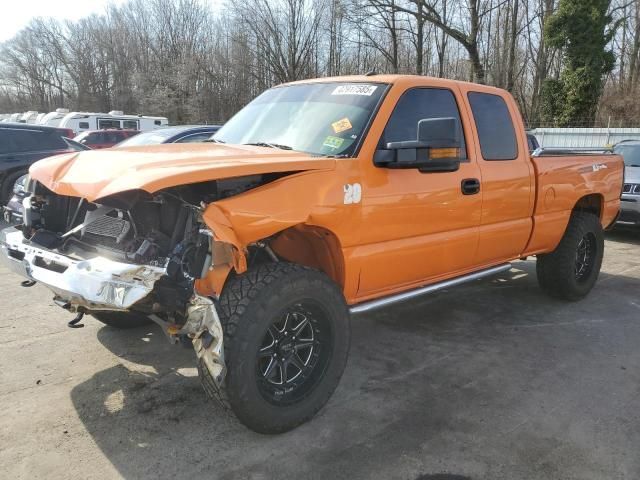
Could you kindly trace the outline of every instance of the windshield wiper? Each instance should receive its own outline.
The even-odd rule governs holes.
[[[210,138],[205,140],[202,142],[207,142],[223,144],[225,143],[227,143],[221,140],[216,139],[212,137]]]
[[[270,142],[265,142],[259,141],[261,142],[254,142],[243,144],[245,145],[260,146],[264,147],[275,148],[285,150],[293,150],[293,148],[289,146]]]

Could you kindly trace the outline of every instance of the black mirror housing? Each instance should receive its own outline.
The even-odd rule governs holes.
[[[382,168],[401,169],[414,168],[423,173],[436,172],[450,172],[459,170],[460,158],[431,158],[431,149],[444,149],[461,148],[461,142],[459,136],[459,126],[457,118],[441,118],[423,119],[418,122],[417,131],[417,139],[413,140],[387,143],[385,149],[378,149],[374,155],[374,164]]]

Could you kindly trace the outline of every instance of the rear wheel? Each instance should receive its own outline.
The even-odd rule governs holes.
[[[201,363],[199,370],[205,391],[233,412],[246,426],[259,433],[280,433],[291,429],[312,418],[326,403],[337,386],[345,368],[350,342],[349,312],[340,289],[323,273],[294,264],[281,262],[262,265],[231,280],[220,297],[220,318],[224,328],[225,356],[227,372],[223,387],[218,386]]]
[[[111,327],[119,329],[128,329],[140,327],[152,323],[150,319],[144,315],[133,312],[95,312],[91,314],[101,322]]]
[[[575,212],[571,217],[565,233],[556,250],[549,254],[538,256],[536,266],[538,281],[542,289],[550,295],[557,298],[574,301],[582,298],[588,294],[597,280],[602,264],[604,248],[604,236],[599,219],[596,215],[586,212]]]

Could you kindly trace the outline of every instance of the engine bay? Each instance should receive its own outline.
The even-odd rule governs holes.
[[[155,283],[152,295],[135,305],[135,310],[147,314],[181,315],[194,292],[194,280],[205,277],[213,261],[213,234],[202,221],[201,214],[209,203],[242,193],[279,178],[283,174],[267,174],[211,181],[175,187],[152,194],[142,191],[127,191],[93,202],[80,198],[56,194],[37,182],[30,182],[28,202],[31,208],[25,208],[24,223],[20,228],[30,243],[78,260],[88,260],[99,257],[122,263],[163,268],[167,275]]]

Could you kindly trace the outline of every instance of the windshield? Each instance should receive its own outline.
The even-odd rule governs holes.
[[[636,167],[640,167],[640,144],[620,144],[614,148],[614,153],[622,155],[626,166]]]
[[[117,144],[114,148],[137,146],[161,144],[177,133],[175,129],[158,129],[133,136]]]
[[[214,141],[233,144],[251,144],[304,152],[316,155],[348,156],[352,155],[386,87],[382,84],[342,83],[314,83],[273,88],[263,93],[240,111],[213,136]]]

